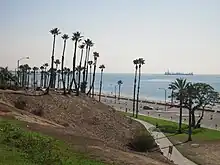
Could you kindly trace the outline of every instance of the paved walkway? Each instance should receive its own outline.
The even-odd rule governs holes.
[[[156,142],[159,146],[161,150],[163,153],[163,155],[169,159],[173,160],[174,163],[180,165],[196,165],[195,163],[189,160],[182,155],[165,136],[162,132],[160,132],[152,131],[153,126],[155,129],[155,126],[148,123],[144,121],[136,119],[133,119],[139,122],[145,126],[145,127],[151,134],[154,138]],[[169,147],[167,146],[173,146],[173,149],[171,157],[168,156]]]

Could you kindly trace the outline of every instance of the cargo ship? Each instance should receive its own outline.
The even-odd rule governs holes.
[[[166,75],[193,75],[193,72],[188,73],[176,72],[170,72],[169,70],[163,74]]]

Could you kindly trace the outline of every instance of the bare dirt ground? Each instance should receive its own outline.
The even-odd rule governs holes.
[[[27,96],[20,92],[19,93],[8,91],[0,91],[0,116],[11,117],[27,122],[27,127],[28,129],[40,132],[68,142],[73,148],[79,151],[87,153],[92,157],[108,163],[114,163],[124,165],[159,165],[172,164],[158,152],[143,153],[139,153],[129,150],[127,144],[134,135],[137,130],[143,129],[143,126],[136,122],[129,119],[118,113],[112,108],[85,96],[76,97],[72,96],[65,96],[53,93],[49,95],[37,96]],[[16,102],[22,102],[26,105],[21,109],[15,108]],[[38,111],[36,112],[41,112],[41,116],[37,116],[32,113]]]
[[[176,146],[177,148],[183,155],[192,160],[199,165],[220,165],[220,141],[218,140],[214,141],[196,141],[186,143],[179,145]],[[175,144],[179,142],[174,138],[170,137],[170,139],[174,145]]]

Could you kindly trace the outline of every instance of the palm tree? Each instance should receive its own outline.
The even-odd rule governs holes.
[[[81,48],[81,53],[79,65],[78,70],[79,68],[78,82],[78,87],[81,88],[81,72],[83,68],[82,65],[83,52],[85,45],[84,43],[80,45],[79,48],[80,50]],[[81,90],[82,92],[82,89]]]
[[[99,56],[99,53],[97,52],[93,52],[94,62],[93,75],[92,84],[88,92],[87,91],[87,95],[89,95],[92,89],[92,95],[94,98],[94,84],[95,80],[96,70],[97,60]],[[85,93],[86,87],[86,82],[84,81],[85,84],[83,84],[84,86],[83,91],[84,89],[84,93]]]
[[[76,64],[76,59],[77,45],[79,41],[80,41],[83,36],[81,36],[80,32],[75,32],[77,33],[73,33],[72,40],[73,42],[74,40],[74,45],[75,45],[74,49],[73,62],[73,67],[72,72],[73,70],[73,75],[70,85],[69,89],[69,93],[71,93],[71,89],[74,81],[74,83],[77,97],[79,95],[79,91],[75,76]]]
[[[86,49],[86,56],[84,65],[85,69],[85,80],[83,80],[87,82],[88,74],[88,67],[89,55],[91,47],[94,46],[94,42],[93,44],[92,40],[88,39],[86,41],[85,39]]]
[[[19,68],[21,74],[20,75],[20,83],[23,88],[24,84],[24,65],[20,65]]]
[[[100,83],[99,96],[99,103],[101,101],[101,97],[102,83],[103,71],[105,68],[105,66],[103,64],[98,67],[101,69],[101,74]]]
[[[180,113],[179,118],[179,124],[178,133],[181,133],[182,129],[181,131],[182,119],[182,111],[184,98],[184,94],[186,90],[186,89],[189,85],[189,81],[188,83],[186,79],[179,78],[178,77],[175,81],[170,84],[169,85],[169,90],[170,88],[173,92],[171,93],[173,93],[173,97],[174,97],[178,100],[179,100]]]
[[[123,84],[122,80],[119,80],[117,83],[119,87],[119,89],[118,100],[120,100],[121,85]]]
[[[139,112],[138,107],[139,99],[140,85],[141,70],[141,66],[145,64],[145,60],[142,58],[140,58],[138,59],[139,73],[138,83],[137,96],[136,111],[136,119],[138,116],[138,110]]]
[[[33,71],[34,81],[34,90],[35,88],[37,83],[36,80],[36,73],[38,69],[38,67],[33,67]]]
[[[41,72],[41,76],[40,85],[42,88],[43,84],[43,78],[44,70],[44,66],[41,66],[40,68]]]
[[[25,64],[24,67],[24,73],[23,77],[24,85],[22,85],[26,87],[27,83],[27,73],[29,65],[27,64]]]
[[[54,79],[53,81],[54,75],[54,64],[53,66],[54,62],[54,56],[55,44],[56,36],[62,33],[60,31],[58,28],[53,28],[55,29],[50,30],[50,32],[53,36],[53,45],[52,50],[51,63],[50,78],[49,85],[46,91],[46,93],[49,93],[49,87],[53,87],[53,85]]]
[[[59,64],[60,66],[60,60],[58,59],[56,59],[55,62],[54,62],[56,66],[55,71],[59,70],[58,69]],[[54,80],[53,84],[53,88],[55,88],[56,84],[56,82],[57,72],[54,72],[54,75],[53,82]]]
[[[64,94],[66,94],[65,84],[64,77],[64,53],[65,55],[66,42],[69,37],[67,34],[64,34],[62,37],[62,38],[64,41],[63,51],[61,65],[61,72],[62,76],[63,88]]]
[[[89,87],[91,87],[92,75],[92,67],[93,61],[88,61],[88,63],[90,70],[90,76]]]
[[[48,63],[46,63],[43,65],[45,70],[44,71],[44,88],[46,88],[47,84],[47,73],[48,75],[47,70],[48,65],[49,67]]]
[[[136,60],[133,60],[133,64],[135,65],[135,70],[134,83],[133,97],[133,116],[134,118],[135,110],[135,103],[136,89],[137,75],[138,63],[138,59],[134,59]]]

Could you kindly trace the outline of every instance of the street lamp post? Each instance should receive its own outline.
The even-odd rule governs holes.
[[[165,112],[167,108],[166,107],[167,107],[166,104],[167,93],[167,89],[163,88],[159,88],[160,90],[164,90],[164,95],[165,93],[164,98],[165,100]]]

